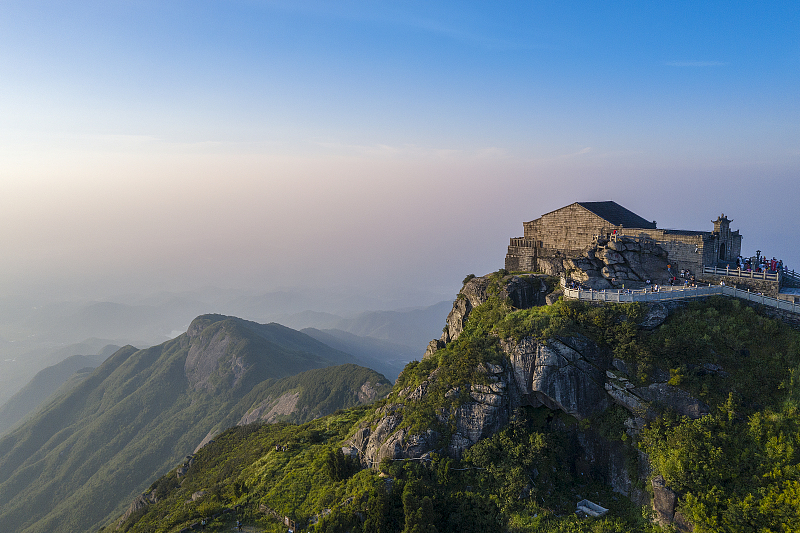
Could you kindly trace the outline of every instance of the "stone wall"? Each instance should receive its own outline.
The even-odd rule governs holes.
[[[714,254],[714,250],[706,251],[706,243],[708,234],[683,232],[677,233],[669,233],[669,230],[659,229],[639,229],[632,231],[623,230],[623,234],[643,238],[648,238],[653,240],[663,249],[667,252],[672,270],[676,274],[683,269],[688,269],[695,275],[701,272],[704,264],[716,264],[716,261],[709,263],[708,254]]]
[[[544,215],[538,219],[524,224],[524,238],[536,242],[538,247],[557,249],[569,255],[578,255],[591,244],[595,236],[613,232],[617,228],[598,216],[576,203]]]

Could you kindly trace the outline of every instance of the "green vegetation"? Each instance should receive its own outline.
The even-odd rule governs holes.
[[[255,425],[230,429],[198,453],[194,463],[180,484],[173,471],[150,487],[160,495],[158,503],[129,518],[120,530],[132,532],[169,532],[217,515],[208,525],[208,531],[226,531],[237,518],[271,533],[286,531],[280,522],[285,515],[297,522],[299,529],[330,533],[358,532],[399,533],[435,531],[441,533],[483,533],[487,531],[645,531],[651,528],[637,507],[600,484],[580,482],[564,465],[575,452],[565,432],[555,430],[562,422],[545,408],[522,410],[508,428],[474,446],[462,462],[434,455],[430,464],[413,461],[384,461],[379,471],[353,469],[353,463],[340,454],[339,447],[350,428],[369,418],[369,409],[359,407],[298,426],[284,425]],[[573,514],[576,490],[608,502],[614,516],[600,519],[578,520]],[[204,491],[203,497],[192,502],[192,494]],[[235,509],[234,513],[222,514],[225,509]]]
[[[733,393],[740,406],[747,413],[769,406],[777,406],[787,394],[782,387],[790,370],[800,365],[800,335],[782,322],[759,315],[754,309],[735,299],[716,297],[704,302],[692,302],[644,340],[640,345],[626,354],[644,378],[656,365],[670,370],[674,382],[712,406],[726,403],[729,391]],[[706,371],[703,365],[720,365],[728,375]]]
[[[662,474],[669,486],[683,495],[680,510],[695,526],[695,532],[738,532],[795,531],[800,521],[800,417],[794,403],[788,402],[778,413],[769,409],[746,416],[736,412],[732,394],[728,401],[713,414],[696,420],[658,420],[642,433],[642,446],[650,456],[655,472]]]

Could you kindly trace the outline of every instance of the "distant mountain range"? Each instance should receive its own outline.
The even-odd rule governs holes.
[[[421,358],[428,344],[432,339],[440,337],[444,319],[452,307],[452,300],[447,300],[427,307],[404,310],[364,312],[348,318],[335,315],[308,311],[291,315],[278,315],[271,320],[299,330],[305,328],[336,329],[360,336],[384,340],[397,345],[408,347],[416,352],[414,358]]]
[[[117,514],[160,473],[225,427],[256,420],[300,422],[382,396],[390,389],[390,383],[379,373],[356,365],[360,360],[305,334],[277,324],[261,324],[223,315],[203,315],[193,320],[185,334],[142,351],[129,345],[118,350],[91,373],[85,372],[21,424],[0,439],[0,523],[5,531],[25,532],[92,531]],[[77,356],[41,376],[29,389],[37,388],[48,376],[61,372],[59,379],[70,369],[90,361]]]
[[[370,337],[359,336],[348,332],[336,329],[319,330],[314,328],[304,328],[302,332],[334,348],[350,354],[362,361],[364,365],[379,372],[393,382],[398,376],[407,363],[412,360],[421,358],[420,352],[406,345],[398,344]]]
[[[391,354],[392,359],[409,360],[421,357],[429,340],[440,335],[441,317],[447,315],[451,302],[441,302],[432,306],[389,311],[368,311],[350,316],[352,303],[326,296],[291,292],[272,292],[259,295],[241,294],[231,291],[209,290],[195,293],[166,293],[144,298],[129,296],[117,301],[52,303],[34,307],[0,298],[0,404],[8,400],[38,372],[71,356],[93,354],[108,344],[144,347],[158,344],[183,332],[194,317],[211,312],[218,312],[264,323],[276,322],[295,329],[312,328],[323,330],[336,329],[363,337],[368,337],[403,346],[400,357]],[[337,305],[346,306],[335,312],[303,311],[303,309],[337,309]],[[395,377],[398,370],[383,366]],[[387,349],[392,352],[399,351],[396,346]]]

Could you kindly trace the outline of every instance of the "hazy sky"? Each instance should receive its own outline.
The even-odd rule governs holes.
[[[187,289],[203,285],[262,288],[357,284],[380,293],[418,288],[452,296],[467,273],[483,274],[501,267],[509,237],[522,235],[522,223],[574,201],[614,200],[662,227],[707,230],[723,211],[742,232],[744,253],[760,250],[800,270],[796,224],[800,197],[800,2],[522,2],[110,1],[51,2],[9,0],[0,9],[0,291],[11,293],[39,287],[102,298],[124,291]]]

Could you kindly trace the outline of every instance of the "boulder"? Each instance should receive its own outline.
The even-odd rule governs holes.
[[[443,340],[439,339],[434,339],[429,343],[423,356],[423,359],[430,357],[438,350],[443,348],[447,345]]]
[[[663,476],[657,475],[652,480],[653,494],[653,508],[655,512],[655,516],[656,522],[663,526],[671,524],[674,518],[675,508],[677,501],[677,497],[676,493],[667,487]]]
[[[552,292],[546,295],[545,299],[546,305],[552,305],[558,301],[563,297],[564,291],[560,289]]]
[[[638,480],[647,479],[650,474],[649,461],[646,455],[617,440],[612,442],[594,431],[577,431],[576,437],[581,451],[577,456],[575,464],[576,473],[598,479],[604,479],[613,491],[623,495],[640,505],[649,504],[650,497],[646,491],[639,488]]]
[[[607,279],[604,277],[590,277],[581,283],[594,290],[600,290],[612,288],[612,284],[609,279]]]
[[[665,407],[673,410],[679,414],[690,418],[697,419],[710,413],[710,407],[698,399],[692,397],[689,393],[677,387],[664,383],[654,383],[649,386],[636,388],[631,390],[632,393],[646,401],[653,403],[657,406]]]
[[[602,249],[598,255],[606,265],[608,265],[624,263],[625,261],[624,257],[619,253],[611,249]]]
[[[668,527],[671,525],[676,531],[683,532],[689,532],[693,531],[693,526],[680,512],[676,510],[677,500],[677,495],[673,490],[666,486],[665,480],[660,474],[652,478],[653,496],[652,504],[655,512],[655,520],[661,527]]]
[[[648,305],[646,316],[636,325],[641,328],[647,330],[652,330],[664,323],[669,314],[669,310],[668,307],[661,303],[653,303]]]
[[[134,513],[150,505],[159,502],[155,495],[156,491],[154,490],[148,493],[144,493],[136,497],[132,502],[129,507],[119,520],[117,526],[118,528]]]
[[[621,239],[613,240],[609,241],[606,245],[608,249],[614,251],[619,252],[626,251],[627,247],[626,243]]]

